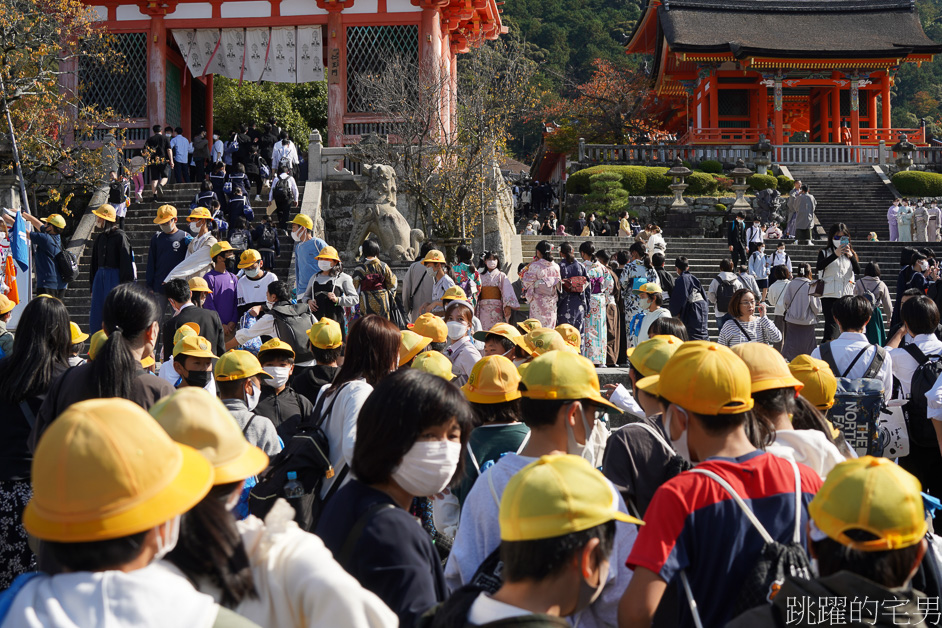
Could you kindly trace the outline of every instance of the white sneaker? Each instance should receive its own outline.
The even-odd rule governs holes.
[[[261,202],[262,200],[262,199],[259,194],[254,197],[254,201],[257,202]]]

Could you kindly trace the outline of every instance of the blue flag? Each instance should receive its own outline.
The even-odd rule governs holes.
[[[11,249],[11,254],[21,270],[26,271],[29,265],[29,251],[30,245],[28,235],[26,229],[26,224],[21,212],[16,212],[16,214],[10,237]]]

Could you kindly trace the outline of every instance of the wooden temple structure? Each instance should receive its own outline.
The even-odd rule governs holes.
[[[456,58],[475,42],[505,34],[496,0],[83,0],[99,14],[101,22],[116,36],[118,48],[125,54],[125,71],[117,73],[90,66],[68,74],[66,89],[82,89],[85,101],[112,109],[125,120],[127,148],[141,148],[154,124],[180,126],[188,138],[201,127],[213,130],[213,75],[221,74],[240,81],[270,81],[300,83],[327,79],[328,86],[328,141],[331,146],[349,145],[368,133],[388,133],[388,122],[370,112],[357,86],[357,76],[382,70],[386,60],[396,55],[423,67],[436,67],[452,79],[441,98],[442,120],[450,120],[457,86]]]
[[[627,52],[653,55],[651,86],[654,105],[652,113],[680,144],[751,144],[764,134],[775,146],[796,142],[860,145],[894,144],[904,131],[915,145],[926,142],[924,129],[892,129],[891,88],[901,64],[929,62],[942,48],[925,35],[913,0],[648,0],[627,46]]]

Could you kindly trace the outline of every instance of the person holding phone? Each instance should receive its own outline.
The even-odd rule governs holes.
[[[853,295],[855,287],[855,275],[860,273],[859,260],[850,243],[849,231],[844,223],[836,223],[829,229],[826,247],[819,251],[816,267],[819,282],[823,282],[823,286],[816,288],[820,293],[823,314],[825,321],[823,342],[828,342],[841,334],[832,312],[833,305],[840,297]]]

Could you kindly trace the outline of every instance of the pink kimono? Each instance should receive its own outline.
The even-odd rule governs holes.
[[[507,321],[504,315],[504,308],[509,307],[517,310],[520,306],[508,277],[498,269],[481,274],[481,291],[477,307],[477,315],[484,331],[488,330],[496,324]]]
[[[557,319],[557,303],[561,285],[560,267],[554,262],[550,262],[542,259],[537,259],[530,264],[524,272],[522,279],[522,283],[527,301],[530,306],[530,317],[539,320],[544,328],[555,328]]]

